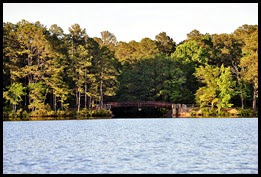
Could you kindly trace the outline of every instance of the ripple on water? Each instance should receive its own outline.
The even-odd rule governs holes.
[[[5,122],[3,128],[3,170],[4,174],[11,173],[76,173],[80,174],[85,173],[180,173],[185,174],[190,173],[194,174],[207,173],[258,173],[258,133],[257,119],[117,119],[106,119],[104,120],[84,120],[50,121]]]

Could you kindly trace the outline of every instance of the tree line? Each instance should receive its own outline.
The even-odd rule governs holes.
[[[164,32],[159,33],[154,39],[144,38],[139,42],[133,40],[129,42],[118,41],[115,35],[108,31],[102,31],[100,37],[89,37],[85,29],[78,24],[74,24],[69,27],[69,33],[65,34],[61,27],[54,24],[49,29],[38,21],[34,23],[23,20],[15,24],[8,22],[3,22],[3,89],[4,109],[14,112],[21,111],[26,111],[33,115],[43,115],[51,111],[54,115],[57,111],[75,109],[79,112],[83,109],[104,108],[104,103],[111,101],[163,101],[176,103],[197,104],[202,108],[207,107],[220,110],[234,106],[244,108],[251,107],[255,112],[258,98],[258,25],[243,25],[239,27],[231,34],[201,34],[198,30],[194,30],[187,34],[187,38],[178,44]]]

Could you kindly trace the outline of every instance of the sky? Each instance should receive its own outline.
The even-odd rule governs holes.
[[[166,32],[177,44],[186,38],[188,33],[195,29],[199,30],[203,34],[208,33],[210,34],[231,33],[243,24],[254,25],[258,25],[258,3],[3,3],[3,21],[6,22],[16,23],[24,19],[30,22],[34,22],[39,21],[48,28],[53,24],[56,24],[63,29],[65,33],[68,33],[68,28],[73,24],[78,23],[81,27],[86,29],[87,34],[91,37],[101,37],[100,32],[107,30],[115,35],[118,41],[123,41],[128,42],[132,40],[140,41],[143,37],[148,37],[154,40],[156,35],[162,32]]]

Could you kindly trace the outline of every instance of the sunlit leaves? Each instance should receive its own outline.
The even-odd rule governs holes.
[[[12,104],[15,105],[19,104],[18,103],[22,101],[22,96],[26,94],[25,91],[26,87],[23,87],[22,83],[13,83],[13,84],[7,87],[7,91],[4,91],[3,93],[3,97]]]
[[[196,69],[196,73],[194,75],[198,78],[200,82],[204,83],[205,85],[197,90],[196,95],[195,93],[197,103],[202,107],[210,106],[210,104],[213,109],[215,105],[218,108],[219,112],[221,108],[225,108],[230,107],[234,104],[229,103],[232,96],[233,96],[235,83],[232,79],[232,76],[229,67],[225,68],[222,64],[220,68],[214,66],[206,65],[205,67],[201,66],[200,67]]]

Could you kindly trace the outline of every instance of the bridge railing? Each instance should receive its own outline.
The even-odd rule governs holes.
[[[196,107],[196,105],[194,104],[181,104],[166,102],[150,101],[141,101],[139,102],[110,102],[106,104],[105,105],[106,109],[111,109],[111,107],[124,107],[135,106],[139,107],[146,106],[155,107],[159,107],[178,108],[187,108]]]
[[[172,103],[165,102],[149,101],[143,101],[139,102],[111,102],[106,104],[109,104],[114,107],[118,107],[131,106],[139,106],[137,107],[146,106],[152,106],[167,107],[171,107]]]

